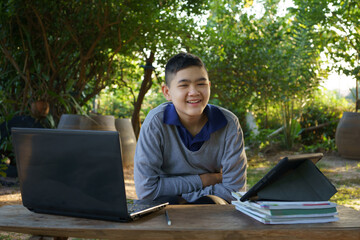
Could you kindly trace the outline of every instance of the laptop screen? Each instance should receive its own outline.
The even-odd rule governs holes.
[[[119,132],[107,131],[52,129],[13,128],[12,132],[23,203],[25,207],[36,212],[51,213],[104,219],[105,218],[128,218],[121,154]]]

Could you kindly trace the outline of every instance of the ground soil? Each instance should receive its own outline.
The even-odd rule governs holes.
[[[342,158],[336,154],[327,154],[320,160],[322,170],[331,181],[338,182],[343,182],[347,183],[347,179],[351,182],[349,187],[352,187],[358,190],[360,189],[360,160],[350,160]],[[22,204],[20,190],[17,179],[0,177],[0,206],[14,204]],[[137,199],[133,177],[133,167],[128,167],[124,172],[127,197]],[[31,236],[24,234],[19,234],[3,232],[0,232],[0,240],[5,239],[27,239]],[[264,157],[260,157],[261,161],[279,161],[282,157],[294,153],[284,152],[275,154]],[[360,210],[360,198],[355,199],[344,205]],[[358,181],[351,181],[356,180]]]

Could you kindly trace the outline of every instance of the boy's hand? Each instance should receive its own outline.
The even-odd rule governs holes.
[[[201,179],[203,187],[205,187],[217,184],[222,182],[222,173],[204,173],[206,174],[201,174],[199,175]]]

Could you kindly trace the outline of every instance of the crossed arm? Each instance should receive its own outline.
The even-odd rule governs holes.
[[[199,175],[202,183],[202,188],[217,184],[222,183],[222,173],[204,173]]]

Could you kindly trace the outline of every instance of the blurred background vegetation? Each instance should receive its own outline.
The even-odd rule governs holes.
[[[56,128],[62,113],[113,115],[117,118],[131,118],[136,136],[148,111],[165,100],[161,92],[161,85],[164,79],[163,68],[168,58],[180,51],[191,52],[201,57],[206,64],[212,84],[211,103],[228,108],[238,116],[245,133],[246,144],[250,150],[268,152],[285,149],[309,152],[323,152],[336,150],[335,139],[336,126],[344,111],[357,111],[359,73],[360,35],[360,3],[356,0],[257,0],[208,0],[144,0],[140,1],[112,0],[97,1],[91,0],[78,1],[24,0],[3,0],[0,4],[0,123],[7,123],[16,116],[30,116],[45,127]],[[337,72],[352,77],[355,86],[350,97],[346,98],[321,86],[331,72]],[[3,160],[11,153],[11,139],[2,133],[0,147]],[[31,109],[31,104],[38,101],[46,102],[50,108],[48,114],[36,115]]]

